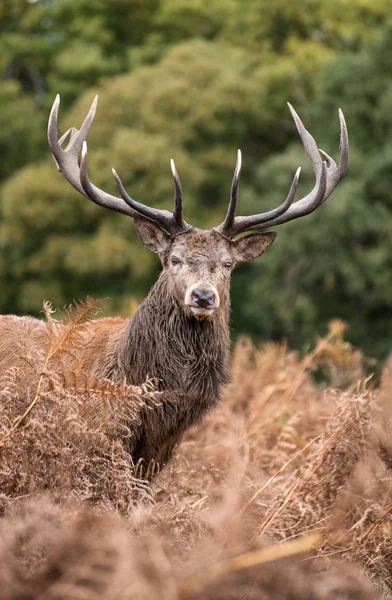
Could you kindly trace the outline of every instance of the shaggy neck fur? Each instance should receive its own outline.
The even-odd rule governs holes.
[[[222,385],[228,382],[227,366],[229,345],[229,294],[223,297],[219,312],[209,319],[201,320],[187,316],[169,291],[167,273],[163,271],[158,280],[127,326],[118,348],[117,363],[108,377],[114,381],[140,385],[148,378],[158,379],[160,389],[177,391],[176,400],[166,402],[159,410],[147,412],[143,418],[145,429],[132,453],[135,460],[154,461],[163,464],[169,459],[173,448],[177,445],[186,429],[201,420],[204,415],[214,408],[219,398]]]
[[[218,313],[211,318],[200,320],[186,315],[168,289],[167,273],[163,271],[148,296],[130,321],[120,345],[118,356],[119,373],[128,383],[141,384],[149,377],[159,379],[162,389],[182,390],[186,395],[201,402],[214,403],[218,398],[221,385],[228,380],[226,365],[229,346],[229,300],[225,297]]]

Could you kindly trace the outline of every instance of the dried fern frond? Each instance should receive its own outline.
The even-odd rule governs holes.
[[[326,572],[317,565],[303,559],[317,542],[316,536],[281,544],[252,544],[238,531],[235,538],[227,540],[227,545],[221,545],[220,536],[213,532],[205,533],[203,541],[188,555],[180,554],[172,544],[170,530],[145,532],[142,536],[131,534],[128,525],[111,511],[98,511],[71,503],[61,508],[41,498],[34,502],[24,503],[0,522],[0,582],[3,600],[48,598],[60,600],[64,597],[93,600],[234,600],[241,598],[271,600],[345,600],[377,600],[378,596],[358,568],[338,561]]]
[[[60,598],[66,594],[82,597],[123,600],[131,598],[202,599],[274,598],[295,599],[374,598],[378,596],[360,572],[346,561],[356,560],[387,596],[391,597],[392,559],[389,540],[392,527],[392,483],[391,408],[392,380],[386,370],[380,392],[370,392],[366,384],[356,385],[356,391],[325,390],[315,385],[311,374],[331,342],[330,334],[302,359],[284,345],[266,344],[256,349],[247,338],[238,343],[232,362],[233,382],[225,389],[220,407],[201,424],[189,430],[171,462],[162,471],[157,463],[132,462],[132,449],[145,416],[154,413],[163,419],[166,401],[175,407],[174,395],[156,391],[153,380],[141,386],[119,386],[84,375],[73,366],[61,370],[63,356],[71,356],[80,332],[90,325],[82,319],[46,365],[47,353],[34,359],[28,346],[29,357],[0,379],[1,435],[5,434],[37,398],[22,424],[6,439],[0,451],[0,510],[9,514],[0,523],[0,563],[7,550],[0,573],[10,584],[14,596]],[[273,552],[295,547],[309,534],[319,536],[317,547],[299,559],[294,556],[240,569],[229,568],[208,582],[206,574],[217,565],[237,565],[240,556],[275,556]],[[7,544],[12,537],[23,541],[20,554]],[[21,498],[27,497],[37,501],[18,512]],[[48,318],[53,320],[53,339],[59,340],[56,322],[47,306]],[[57,501],[55,506],[40,499],[44,490]],[[125,516],[121,522],[113,515],[114,511]],[[67,506],[67,499],[75,500],[77,506]],[[33,365],[39,365],[38,375],[33,375]]]
[[[70,351],[73,345],[79,345],[81,341],[82,326],[87,323],[98,314],[100,307],[100,301],[87,296],[86,300],[71,305],[64,310],[61,320],[61,327],[53,327],[53,320],[51,316],[53,312],[48,305],[44,308],[48,323],[51,327],[52,338],[47,360],[47,365],[59,352]]]
[[[16,498],[50,490],[54,496],[82,498],[91,502],[114,506],[119,510],[127,512],[136,501],[152,501],[152,491],[147,480],[159,471],[159,465],[153,464],[134,465],[132,453],[140,435],[143,410],[157,410],[165,402],[172,399],[172,394],[152,390],[151,382],[146,387],[116,386],[107,380],[102,382],[72,373],[46,372],[41,378],[39,401],[31,411],[28,397],[16,399],[13,394],[17,380],[17,371],[13,371],[0,381],[0,411],[3,416],[2,426],[4,431],[12,423],[21,423],[20,413],[26,416],[22,427],[16,429],[14,424],[3,437],[0,453],[0,487],[3,499],[2,510]]]

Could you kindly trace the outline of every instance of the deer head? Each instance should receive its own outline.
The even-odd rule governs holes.
[[[276,236],[276,232],[264,230],[311,213],[324,203],[344,176],[348,165],[348,134],[343,114],[339,109],[341,154],[339,164],[318,147],[290,103],[289,107],[305,149],[315,172],[315,186],[309,194],[293,203],[300,174],[300,167],[296,172],[287,197],[279,207],[264,213],[248,216],[236,216],[241,165],[241,154],[239,150],[231,190],[229,206],[223,223],[209,231],[202,231],[187,224],[183,217],[183,205],[181,184],[173,159],[171,165],[175,191],[173,214],[165,210],[153,209],[134,200],[129,196],[115,170],[113,172],[121,197],[111,195],[92,184],[89,179],[87,160],[87,138],[95,115],[98,97],[94,101],[87,116],[80,129],[70,128],[59,140],[57,130],[58,110],[61,99],[57,95],[49,118],[48,133],[49,144],[58,169],[77,191],[100,206],[133,217],[138,235],[145,247],[159,255],[163,266],[164,275],[177,302],[189,316],[204,319],[216,314],[222,305],[228,306],[230,275],[236,263],[251,260],[261,255],[272,243]],[[66,148],[61,148],[68,137],[69,142]],[[245,236],[237,237],[247,232],[256,232]]]

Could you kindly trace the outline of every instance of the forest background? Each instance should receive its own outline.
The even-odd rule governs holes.
[[[102,209],[81,197],[57,172],[46,142],[46,121],[56,93],[61,93],[60,134],[72,125],[80,126],[95,95],[99,94],[98,112],[89,138],[89,168],[92,182],[117,194],[110,167],[115,167],[133,198],[157,208],[170,208],[173,194],[169,160],[174,158],[183,184],[186,221],[207,229],[222,222],[227,206],[237,147],[244,153],[239,212],[246,215],[279,206],[287,194],[295,169],[303,166],[298,198],[312,189],[315,178],[285,102],[291,101],[320,147],[337,159],[339,138],[338,107],[344,110],[350,137],[350,172],[324,207],[309,216],[278,228],[278,238],[266,257],[240,267],[233,276],[233,334],[250,333],[254,339],[287,339],[291,346],[301,349],[325,332],[329,319],[339,316],[350,325],[350,339],[370,356],[381,359],[391,350],[392,326],[392,1],[383,0],[169,0],[1,0],[0,15],[0,313],[39,314],[45,298],[59,307],[88,295],[104,298],[103,313],[128,315],[147,292],[160,270],[157,258],[142,248],[130,219]]]

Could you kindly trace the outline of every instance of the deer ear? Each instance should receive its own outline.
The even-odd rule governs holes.
[[[262,254],[273,242],[276,236],[276,232],[270,231],[271,232],[255,233],[238,239],[233,242],[234,259],[239,262],[245,262],[253,260]]]
[[[162,229],[152,222],[147,219],[135,217],[134,222],[137,234],[143,244],[147,249],[160,255],[164,254],[170,244],[171,239]]]

